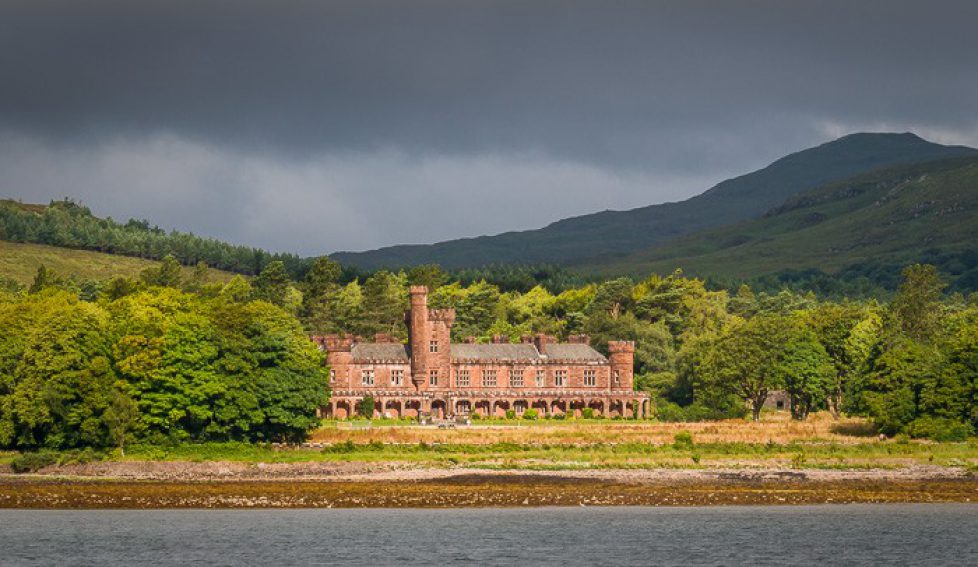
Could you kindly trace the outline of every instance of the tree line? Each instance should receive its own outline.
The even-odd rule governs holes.
[[[186,440],[296,440],[316,424],[315,411],[328,397],[323,359],[307,337],[311,334],[350,333],[368,338],[382,331],[406,341],[403,313],[408,307],[410,285],[428,285],[430,306],[456,309],[453,341],[504,336],[514,342],[527,334],[590,335],[593,346],[606,353],[608,340],[635,340],[636,386],[654,395],[658,419],[683,421],[757,416],[773,391],[787,392],[793,417],[804,420],[813,410],[868,417],[883,433],[956,440],[972,435],[978,422],[978,295],[948,294],[934,266],[914,265],[904,269],[902,284],[891,300],[827,300],[812,293],[755,291],[746,285],[731,293],[682,274],[652,275],[637,282],[626,277],[572,287],[556,293],[538,285],[526,291],[506,290],[484,280],[462,282],[431,264],[397,272],[383,271],[348,281],[341,266],[326,257],[314,259],[302,279],[295,280],[281,261],[270,262],[254,279],[237,276],[225,283],[209,283],[203,264],[186,277],[172,255],[135,278],[117,278],[82,287],[42,267],[28,290],[0,293],[0,446],[22,448],[125,444],[127,439]]]
[[[279,275],[279,290],[267,299],[290,307],[310,333],[348,332],[368,338],[381,331],[406,340],[403,315],[408,306],[408,285],[428,285],[430,306],[456,308],[453,341],[504,336],[515,342],[524,334],[547,333],[563,338],[573,334],[588,334],[596,348],[606,352],[608,340],[623,339],[636,341],[635,367],[637,386],[655,395],[659,419],[694,420],[747,416],[757,419],[771,392],[784,391],[789,396],[792,415],[799,420],[818,410],[868,417],[886,434],[906,433],[920,437],[961,439],[973,433],[978,422],[978,295],[945,294],[945,285],[933,265],[912,265],[903,270],[902,282],[890,301],[821,298],[807,291],[756,292],[744,284],[735,292],[709,288],[703,281],[676,273],[666,276],[652,275],[638,282],[623,278],[567,288],[555,294],[540,284],[526,291],[506,290],[484,280],[464,284],[432,265],[399,272],[378,271],[362,281],[341,282],[339,265],[320,257],[302,282],[291,284]]]
[[[152,443],[216,440],[294,441],[303,439],[310,428],[317,424],[316,410],[329,399],[323,358],[295,317],[281,307],[260,299],[243,278],[202,287],[192,278],[182,281],[178,262],[170,257],[158,268],[147,270],[138,281],[119,278],[106,282],[94,299],[84,300],[70,283],[42,267],[28,293],[0,292],[0,418],[0,447],[27,450],[125,446],[135,440]]]
[[[70,200],[52,201],[48,206],[40,208],[7,201],[0,201],[0,239],[13,242],[41,244],[109,253],[142,258],[160,260],[169,254],[188,267],[202,262],[213,268],[249,275],[258,274],[268,263],[281,260],[294,277],[302,277],[310,262],[292,254],[275,254],[256,248],[233,245],[218,240],[175,231],[168,232],[143,220],[132,219],[124,224],[94,216],[89,209]]]

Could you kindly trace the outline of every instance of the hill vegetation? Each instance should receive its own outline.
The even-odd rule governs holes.
[[[629,274],[637,276],[650,272],[666,273],[679,267],[687,273],[722,281],[741,281],[773,274],[783,283],[815,279],[826,274],[848,281],[861,280],[894,290],[903,266],[922,261],[937,265],[951,281],[953,290],[974,291],[978,285],[978,158],[960,158],[878,170],[796,195],[758,218],[725,227],[697,233],[665,245],[581,269],[609,275]]]
[[[160,267],[158,261],[90,251],[35,244],[23,244],[0,241],[0,280],[5,280],[7,287],[29,286],[35,277],[38,269],[42,266],[77,282],[108,280],[117,276],[134,278],[147,269]],[[229,280],[234,274],[217,270],[208,270],[208,282]],[[193,268],[185,266],[181,268],[184,276],[189,278],[193,272]]]
[[[82,291],[43,268],[27,292],[0,292],[0,449],[124,447],[135,440],[164,445],[184,441],[299,440],[318,424],[314,412],[327,400],[328,386],[322,357],[308,338],[308,333],[347,332],[367,336],[383,331],[405,338],[403,319],[410,284],[429,285],[431,306],[457,309],[453,340],[470,335],[482,341],[501,334],[516,342],[525,333],[588,334],[596,348],[605,352],[609,339],[635,340],[636,383],[656,398],[657,418],[668,422],[750,416],[756,420],[770,391],[787,391],[794,419],[803,420],[817,409],[868,417],[882,432],[956,441],[974,434],[978,412],[978,297],[943,296],[943,283],[932,265],[907,268],[901,288],[890,303],[821,300],[809,293],[755,293],[745,285],[735,294],[707,289],[702,281],[678,275],[646,277],[637,284],[624,277],[553,294],[544,288],[505,292],[484,280],[466,286],[434,268],[395,273],[378,271],[364,281],[342,282],[340,266],[326,258],[317,259],[302,281],[292,281],[281,262],[270,263],[251,283],[239,276],[223,284],[183,277],[176,259],[168,258],[136,279],[116,278]]]
[[[200,262],[217,269],[249,275],[258,274],[269,262],[280,261],[298,278],[308,267],[308,262],[292,254],[272,254],[260,249],[229,244],[215,239],[203,238],[190,233],[167,232],[145,220],[132,219],[124,224],[94,216],[88,208],[69,200],[52,202],[47,206],[21,203],[9,200],[0,200],[0,240],[18,243],[40,244],[73,249],[108,253],[142,259],[160,260],[170,255],[186,266],[193,266]]]
[[[477,267],[492,264],[529,264],[554,263],[563,265],[589,263],[608,258],[623,258],[633,253],[666,243],[679,237],[757,217],[798,193],[879,168],[978,154],[978,150],[956,146],[945,146],[928,142],[912,134],[855,134],[787,156],[758,171],[725,181],[697,196],[681,202],[656,205],[625,211],[608,211],[562,220],[541,229],[449,241],[431,245],[396,246],[368,252],[334,254],[333,258],[342,263],[363,269],[398,268],[435,262],[449,269]]]

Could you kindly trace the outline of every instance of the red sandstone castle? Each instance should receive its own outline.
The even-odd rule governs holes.
[[[388,335],[377,335],[373,343],[361,342],[351,336],[332,335],[313,338],[327,354],[332,392],[331,402],[324,412],[327,417],[346,418],[355,411],[356,404],[369,395],[375,399],[375,414],[393,417],[426,415],[441,418],[475,412],[484,416],[503,416],[509,409],[520,415],[531,407],[542,416],[568,413],[580,415],[584,408],[591,408],[595,415],[646,417],[650,409],[648,395],[633,390],[633,365],[634,343],[627,341],[610,341],[608,358],[593,349],[585,335],[571,336],[568,343],[558,343],[552,336],[523,337],[521,344],[509,344],[504,337],[495,337],[492,344],[476,344],[473,339],[461,344],[450,343],[450,333],[455,317],[454,309],[428,309],[427,288],[413,285],[410,290],[410,310],[406,314],[409,336],[408,345],[401,344]]]

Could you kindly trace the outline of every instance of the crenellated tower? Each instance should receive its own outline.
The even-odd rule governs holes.
[[[410,291],[410,309],[406,314],[406,320],[409,332],[409,342],[412,382],[417,390],[444,389],[449,387],[451,329],[455,319],[455,309],[429,309],[427,305],[427,288],[423,286],[411,286]]]
[[[610,386],[612,390],[633,390],[633,379],[634,357],[635,344],[634,341],[608,341],[609,358],[611,369],[611,379]]]

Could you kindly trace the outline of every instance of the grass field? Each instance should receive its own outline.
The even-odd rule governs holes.
[[[158,265],[157,261],[82,250],[78,250],[34,244],[23,244],[0,241],[0,276],[27,285],[32,282],[38,268],[43,265],[63,276],[72,276],[84,280],[102,280],[117,276],[136,276],[144,269]],[[227,281],[234,275],[217,270],[210,270],[211,281]],[[185,275],[190,276],[192,268],[184,268]]]
[[[864,421],[853,419],[834,420],[826,414],[815,415],[808,422],[794,422],[779,414],[772,414],[759,423],[735,420],[681,424],[579,420],[568,422],[500,422],[448,429],[399,423],[325,422],[304,446],[290,447],[243,443],[210,443],[169,446],[132,446],[123,458],[116,452],[69,452],[48,456],[52,463],[73,464],[104,460],[132,462],[153,461],[200,463],[215,462],[263,463],[359,463],[373,465],[484,470],[691,469],[839,469],[843,470],[898,469],[922,464],[978,471],[978,442],[936,443],[905,439],[880,441]],[[18,457],[16,453],[0,453],[0,464],[9,464]]]
[[[672,443],[675,435],[681,431],[688,431],[701,443],[787,443],[801,441],[822,441],[840,443],[858,443],[875,438],[875,431],[865,421],[858,419],[834,419],[826,413],[817,414],[802,422],[791,420],[786,413],[769,413],[758,423],[742,420],[688,423],[664,423],[629,421],[587,420],[552,421],[548,420],[527,421],[521,420],[477,421],[471,426],[448,429],[414,426],[388,421],[356,422],[324,422],[323,427],[313,432],[310,441],[323,443],[379,441],[385,443],[457,443],[468,444],[515,443],[558,444],[630,443],[663,444]]]

